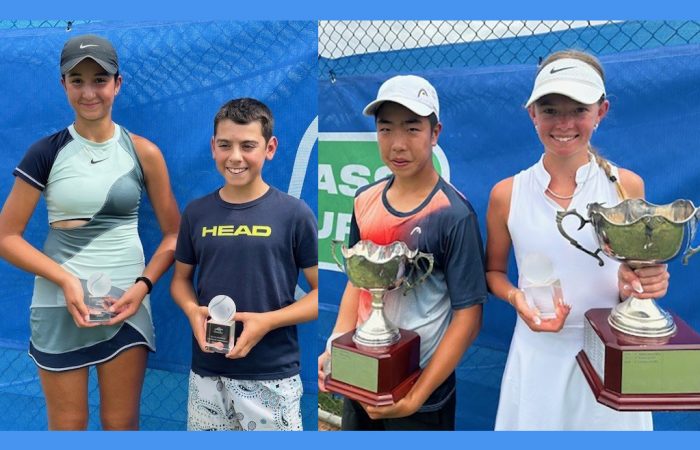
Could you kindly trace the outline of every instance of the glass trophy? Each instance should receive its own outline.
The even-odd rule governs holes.
[[[547,256],[536,253],[525,255],[521,268],[522,280],[521,288],[524,292],[527,303],[530,308],[538,311],[539,318],[546,319],[551,319],[556,317],[555,310],[556,303],[562,300],[562,292],[560,280],[555,278],[553,266],[551,261]]]
[[[235,325],[234,317],[236,312],[236,305],[231,297],[224,295],[217,295],[211,299],[208,306],[209,316],[206,325],[206,349],[218,353],[227,354],[234,345],[235,341],[234,333]]]
[[[96,272],[89,276],[86,284],[89,295],[87,297],[86,305],[89,311],[88,322],[107,322],[117,315],[109,311],[109,308],[114,301],[114,298],[108,295],[112,287],[112,283],[110,278],[107,274],[100,272]]]

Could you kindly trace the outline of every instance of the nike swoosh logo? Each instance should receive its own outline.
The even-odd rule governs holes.
[[[557,68],[559,69],[553,68],[550,70],[550,74],[554,74],[558,72],[566,70],[576,68],[573,66],[567,66],[569,67]]]
[[[91,159],[91,164],[95,164],[103,161],[107,159],[108,158],[105,158],[97,160]]]
[[[88,44],[86,45],[81,43],[79,47],[80,49],[84,49],[90,47],[97,47],[100,45],[94,44]]]

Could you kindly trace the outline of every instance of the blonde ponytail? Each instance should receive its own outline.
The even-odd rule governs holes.
[[[615,184],[619,197],[623,200],[627,199],[628,197],[625,190],[620,181],[612,172],[612,168],[609,162],[599,154],[599,152],[593,147],[588,143],[588,150],[593,156],[598,166],[602,168],[608,179]]]

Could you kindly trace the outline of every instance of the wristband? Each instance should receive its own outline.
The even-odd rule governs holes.
[[[147,287],[147,294],[150,294],[152,290],[153,286],[153,285],[152,281],[148,278],[144,276],[142,276],[135,279],[134,284],[138,283],[139,282],[143,282]]]
[[[507,300],[509,304],[513,305],[514,296],[517,292],[518,290],[519,289],[514,287],[510,289],[507,295]]]
[[[345,334],[345,332],[339,332],[335,333],[331,333],[333,334],[327,339],[326,344],[326,352],[330,353],[331,347],[331,343],[337,338]]]

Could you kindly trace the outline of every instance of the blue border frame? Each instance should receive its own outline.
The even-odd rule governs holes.
[[[101,2],[78,0],[68,2],[34,0],[27,2],[4,2],[0,12],[1,18],[63,18],[70,19],[95,18],[150,20],[194,20],[217,19],[241,20],[260,19],[479,19],[570,19],[574,17],[596,20],[631,18],[638,19],[700,19],[700,4],[678,0],[660,2],[586,0],[574,3],[550,0],[531,1],[523,0],[462,1],[450,0],[383,2],[372,0],[309,2],[303,4],[290,0],[268,0],[264,3],[240,0],[200,0],[196,2],[172,0],[162,4],[131,0],[105,1]],[[469,448],[486,445],[498,448],[517,447],[564,447],[568,450],[604,446],[633,447],[637,449],[666,448],[670,445],[684,446],[700,438],[700,432],[614,433],[604,432],[582,433],[503,433],[481,432],[421,433],[343,433],[342,438],[336,433],[305,432],[301,433],[216,434],[176,432],[109,433],[109,437],[92,433],[4,432],[0,434],[4,448],[25,448],[29,445],[44,444],[53,448],[75,447],[85,445],[95,446],[103,450],[115,449],[124,450],[127,446],[200,449],[211,446],[261,446],[266,449],[273,446],[297,448],[310,447],[356,448],[370,446],[378,448],[426,448],[447,445],[457,448]]]

